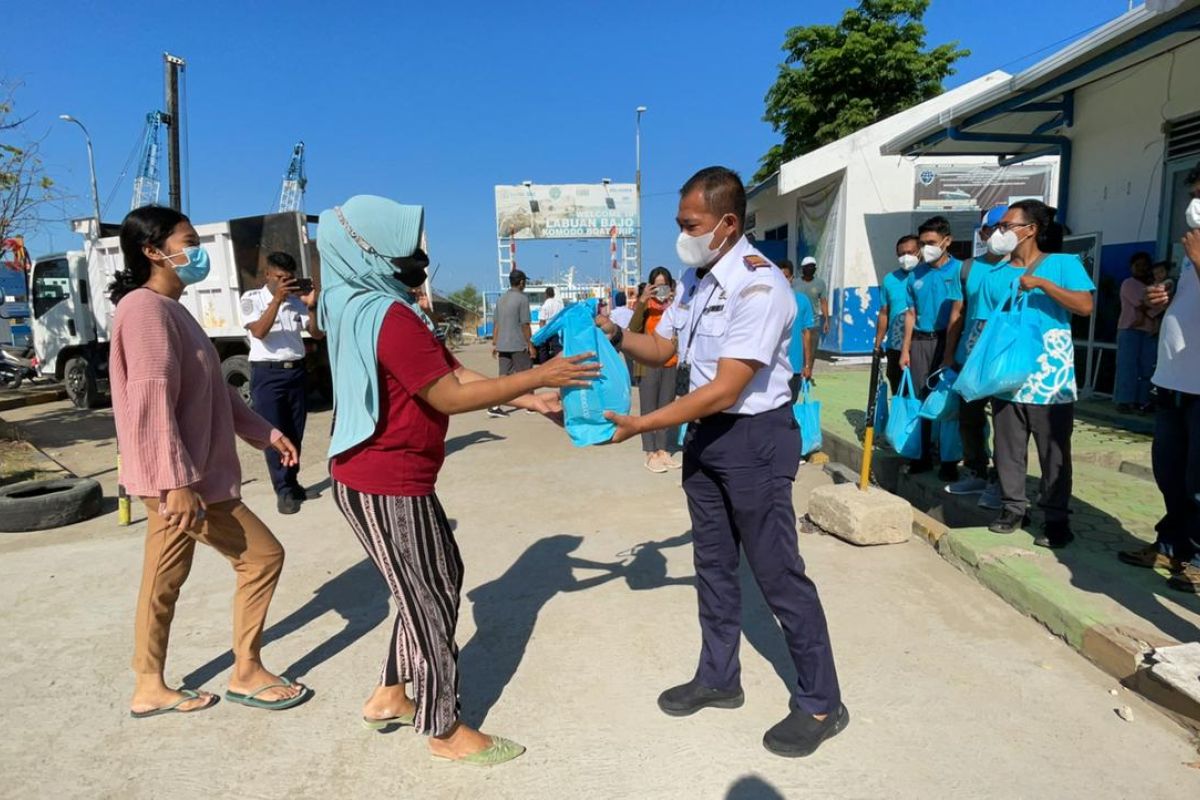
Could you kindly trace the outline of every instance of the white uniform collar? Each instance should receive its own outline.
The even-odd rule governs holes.
[[[719,285],[728,290],[738,274],[736,267],[741,264],[746,250],[750,248],[749,242],[743,234],[733,247],[710,267],[710,272]]]

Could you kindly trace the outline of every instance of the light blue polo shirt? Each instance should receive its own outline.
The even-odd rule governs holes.
[[[1007,268],[1007,264],[975,258],[972,263],[965,283],[964,296],[964,327],[958,343],[955,359],[960,366],[964,363],[982,331],[985,323],[994,308],[992,300],[984,294],[983,290],[991,271],[1001,268]]]
[[[1071,328],[1071,313],[1038,288],[1028,294],[1026,312],[1032,314],[1039,332],[1041,352],[1034,372],[1018,391],[997,396],[1002,400],[1035,405],[1049,405],[1075,402],[1078,397],[1074,364],[1074,347]],[[1095,287],[1078,256],[1067,254],[1048,254],[1032,273],[1070,291],[1095,291]],[[1002,308],[1010,296],[1015,282],[1019,280],[1025,269],[1006,263],[989,268],[981,290],[982,302],[992,309]]]
[[[888,329],[885,340],[886,349],[899,350],[903,347],[905,320],[905,312],[909,306],[908,285],[913,272],[899,268],[887,274],[883,279],[881,286],[882,299],[886,306],[889,317]]]
[[[815,326],[815,319],[812,306],[807,295],[801,291],[796,291],[797,313],[792,327],[792,331],[788,354],[788,358],[791,365],[793,374],[800,374],[804,368],[805,362],[803,348],[803,340],[805,331]]]
[[[951,258],[941,268],[922,263],[914,269],[908,285],[908,303],[915,311],[916,316],[914,330],[927,333],[947,330],[953,302],[962,301],[961,272],[962,263],[957,259]]]

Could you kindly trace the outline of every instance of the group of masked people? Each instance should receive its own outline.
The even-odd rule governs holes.
[[[465,367],[436,339],[431,322],[409,293],[426,279],[423,208],[361,194],[320,215],[318,234],[322,283],[316,303],[320,330],[327,335],[335,399],[329,462],[333,500],[383,579],[398,609],[377,684],[361,710],[365,727],[410,726],[427,737],[432,755],[462,763],[493,766],[521,755],[523,746],[465,725],[459,715],[456,628],[464,576],[460,550],[435,490],[450,415],[507,405],[560,418],[560,389],[586,385],[600,374],[592,354],[555,358],[523,371],[490,379]],[[673,395],[644,416],[614,417],[614,443],[658,430],[686,429],[682,477],[692,518],[703,646],[695,679],[662,692],[658,707],[673,716],[741,705],[739,549],[744,550],[793,654],[798,677],[788,715],[764,735],[763,746],[781,756],[806,756],[847,725],[823,611],[798,551],[791,492],[799,457],[799,439],[790,408],[788,353],[797,300],[781,275],[745,237],[745,188],[735,172],[717,166],[697,173],[681,190],[678,253],[689,267],[654,330],[627,332],[602,316],[596,322],[618,350],[657,370],[679,364]],[[124,263],[109,290],[116,308],[111,345],[111,371],[123,484],[145,504],[148,523],[135,627],[133,717],[203,711],[218,702],[214,693],[168,686],[163,672],[172,617],[198,541],[227,557],[236,572],[232,671],[225,700],[265,711],[292,709],[312,697],[309,687],[267,669],[260,656],[265,617],[285,559],[281,543],[242,500],[236,437],[275,454],[280,468],[295,470],[300,455],[291,439],[248,407],[223,377],[217,351],[179,299],[187,286],[208,278],[208,256],[187,216],[155,205],[129,212],[119,233]]]

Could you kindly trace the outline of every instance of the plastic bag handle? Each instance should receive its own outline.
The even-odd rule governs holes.
[[[811,390],[811,380],[806,378],[802,380],[800,391],[800,402],[803,404],[809,402]]]
[[[907,396],[911,397],[915,397],[915,391],[911,376],[910,369],[906,367],[903,371],[902,376],[900,391],[898,394],[903,395],[907,392]]]

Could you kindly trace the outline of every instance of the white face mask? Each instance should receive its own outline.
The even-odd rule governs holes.
[[[921,256],[923,261],[928,264],[935,264],[944,254],[944,249],[937,245],[923,245],[921,251]]]
[[[1193,229],[1200,229],[1200,198],[1193,198],[1189,204],[1186,211],[1186,220],[1189,227]]]
[[[911,254],[906,254],[899,256],[898,260],[901,268],[907,271],[913,270],[920,262],[918,256]]]
[[[1016,249],[1020,243],[1016,232],[1012,230],[1005,231],[995,230],[988,241],[988,250],[994,255],[1000,257],[1010,256]]]
[[[690,267],[706,267],[716,260],[719,255],[720,247],[712,248],[716,227],[720,226],[720,220],[711,232],[694,236],[681,231],[676,244],[677,254],[682,263]],[[725,245],[723,239],[721,246]]]

